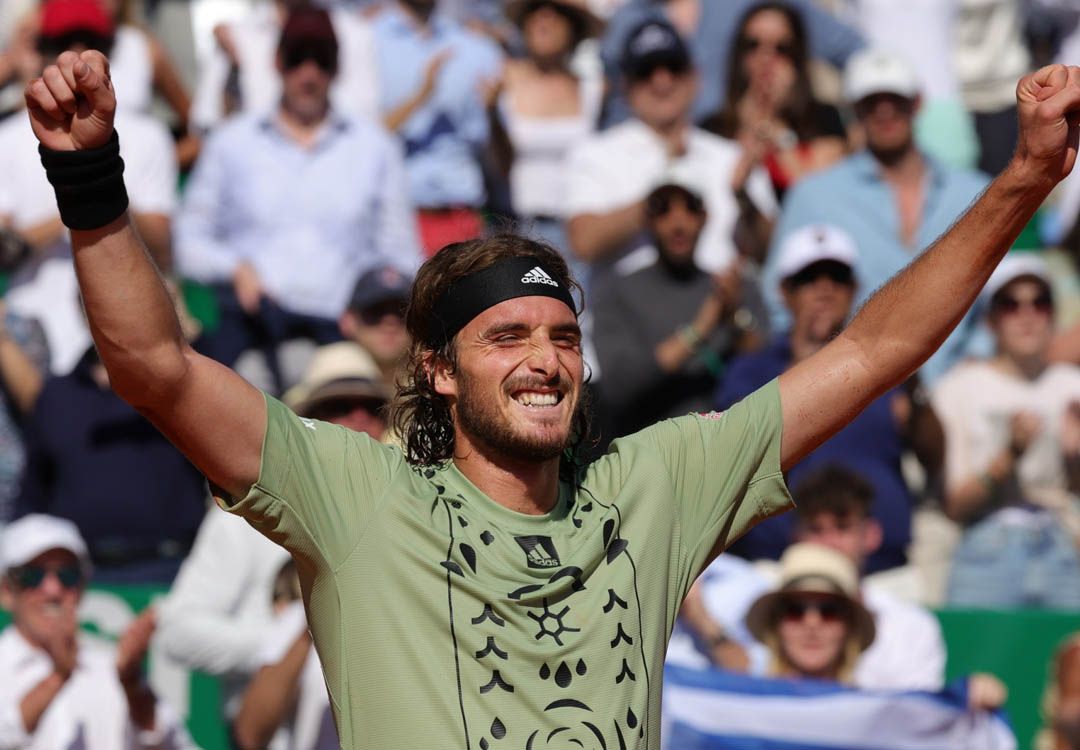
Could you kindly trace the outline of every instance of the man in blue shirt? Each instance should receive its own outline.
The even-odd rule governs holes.
[[[501,76],[502,54],[496,44],[437,13],[437,0],[403,0],[392,4],[374,20],[380,80],[381,104],[387,126],[398,133],[404,143],[410,195],[418,211],[421,242],[428,256],[449,243],[478,237],[483,227],[479,211],[486,199],[483,173],[478,156],[489,140],[489,125],[482,90]]]
[[[293,11],[283,29],[277,55],[284,93],[276,114],[234,118],[211,136],[189,183],[185,202],[177,221],[176,244],[177,263],[181,274],[215,286],[222,311],[219,328],[204,338],[205,353],[231,366],[242,352],[253,348],[266,352],[267,365],[276,382],[267,386],[279,392],[290,384],[276,362],[280,342],[303,337],[323,344],[340,338],[337,323],[358,277],[369,268],[390,264],[411,275],[420,259],[401,150],[393,138],[373,123],[344,117],[330,107],[329,89],[338,65],[337,40],[327,11],[309,8]]]
[[[913,138],[913,122],[919,106],[919,83],[913,70],[901,59],[887,52],[868,50],[854,56],[845,73],[844,89],[866,134],[867,148],[845,159],[833,167],[800,181],[787,194],[761,280],[775,330],[786,328],[790,320],[779,291],[778,249],[791,233],[811,223],[828,223],[842,228],[853,237],[859,254],[854,266],[861,284],[855,303],[860,304],[948,228],[988,183],[983,174],[948,167],[934,161],[919,150]],[[969,314],[919,372],[930,383],[964,355],[981,353],[975,318]]]
[[[873,486],[875,499],[871,512],[883,531],[882,544],[866,559],[865,572],[874,572],[904,564],[911,535],[912,497],[901,473],[900,462],[903,451],[910,446],[932,476],[941,468],[943,447],[941,426],[927,403],[913,387],[912,393],[896,388],[870,404],[857,418],[788,471],[788,481],[794,484],[817,469],[833,463],[856,473]],[[859,255],[849,234],[829,225],[810,225],[789,235],[780,249],[776,264],[782,280],[780,292],[792,317],[791,328],[776,336],[764,350],[733,359],[717,396],[718,408],[725,409],[819,350],[842,329],[850,314],[857,287],[853,268]],[[752,529],[729,549],[749,559],[778,559],[794,534],[794,521],[789,514],[769,519]]]

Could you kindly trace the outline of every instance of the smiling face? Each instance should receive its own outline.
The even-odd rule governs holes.
[[[570,442],[584,375],[580,331],[575,315],[561,300],[537,296],[513,298],[490,307],[467,324],[456,337],[457,369],[445,365],[436,367],[435,390],[448,399],[455,426],[455,455],[462,456],[474,448],[492,456],[535,463],[559,458]]]
[[[525,17],[522,27],[522,35],[528,55],[540,59],[557,59],[572,52],[574,44],[574,28],[569,18],[550,5],[542,5]]]
[[[54,632],[73,627],[76,621],[76,615],[83,588],[78,558],[71,552],[63,549],[53,549],[39,555],[25,565],[21,566],[5,575],[0,591],[4,607],[10,610],[16,626],[27,639],[36,644],[42,644],[48,641]],[[77,585],[65,586],[60,578],[68,578],[78,573]],[[31,574],[44,570],[45,574],[39,581]],[[26,571],[27,575],[20,575],[20,570]]]

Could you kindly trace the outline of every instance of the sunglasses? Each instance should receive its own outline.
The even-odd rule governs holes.
[[[377,304],[359,311],[359,316],[361,320],[365,325],[372,326],[379,324],[387,315],[392,316],[403,321],[405,317],[406,302],[402,301],[392,300],[387,302]]]
[[[1042,293],[1034,298],[1022,299],[1008,295],[1001,295],[995,298],[991,307],[997,312],[1003,314],[1016,314],[1021,308],[1029,307],[1039,314],[1046,315],[1051,314],[1053,307],[1052,296],[1048,293]]]
[[[71,589],[79,587],[83,582],[83,574],[81,568],[76,565],[64,566],[57,568],[50,568],[34,565],[25,565],[13,568],[9,572],[11,579],[19,589],[27,590],[39,588],[49,574],[54,574],[64,588]]]
[[[705,212],[705,206],[703,200],[697,196],[690,194],[681,194],[675,195],[655,195],[650,197],[647,203],[647,213],[654,218],[665,215],[671,211],[674,205],[681,203],[689,213],[702,216]]]
[[[800,622],[804,620],[808,613],[812,611],[816,612],[823,622],[835,622],[846,621],[850,616],[852,610],[846,602],[828,599],[823,600],[809,599],[785,599],[780,606],[780,620],[790,622]]]
[[[310,60],[325,73],[331,74],[335,72],[337,67],[337,57],[336,50],[324,44],[307,44],[302,43],[289,46],[282,50],[282,63],[285,70],[290,71],[297,69]]]
[[[672,57],[666,59],[662,58],[647,62],[636,69],[628,71],[627,76],[631,83],[640,83],[649,81],[656,71],[663,69],[675,76],[681,76],[691,71],[691,62],[687,59]]]
[[[754,37],[744,37],[741,41],[741,45],[744,53],[752,53],[764,50],[772,52],[789,60],[794,60],[795,54],[795,45],[791,42],[782,42],[776,43],[758,38]]]
[[[336,398],[323,401],[310,409],[310,418],[322,421],[331,421],[349,414],[358,409],[363,409],[375,416],[379,416],[385,406],[385,402],[376,398],[353,397],[351,398]]]
[[[853,271],[849,266],[837,262],[825,261],[810,265],[788,278],[787,283],[794,288],[805,286],[816,282],[822,278],[827,278],[834,283],[849,286],[854,286],[854,276]]]

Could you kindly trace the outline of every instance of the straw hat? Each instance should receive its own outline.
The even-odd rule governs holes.
[[[505,7],[505,15],[516,27],[521,28],[527,15],[542,5],[549,5],[554,6],[571,18],[578,32],[578,41],[588,38],[594,38],[600,36],[603,32],[605,25],[603,21],[589,10],[583,3],[572,0],[510,0]]]
[[[346,341],[321,347],[314,356],[302,380],[284,394],[282,400],[300,416],[309,416],[313,408],[326,401],[342,398],[355,398],[359,400],[386,401],[392,396],[390,389],[382,380],[376,364],[369,354],[355,343]]]
[[[764,642],[766,636],[774,627],[777,620],[778,607],[787,595],[795,592],[823,594],[845,599],[852,605],[854,616],[853,626],[863,651],[873,642],[876,631],[873,617],[860,601],[858,572],[854,564],[845,556],[830,548],[817,544],[804,542],[791,545],[782,556],[779,588],[758,598],[749,609],[745,621],[750,632],[758,640]]]

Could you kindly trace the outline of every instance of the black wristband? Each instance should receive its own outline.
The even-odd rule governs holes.
[[[124,162],[120,156],[118,134],[114,131],[109,141],[98,148],[72,151],[56,151],[39,144],[39,153],[49,182],[53,185],[62,222],[71,230],[92,230],[107,225],[125,212],[128,206],[128,197],[123,179]]]

